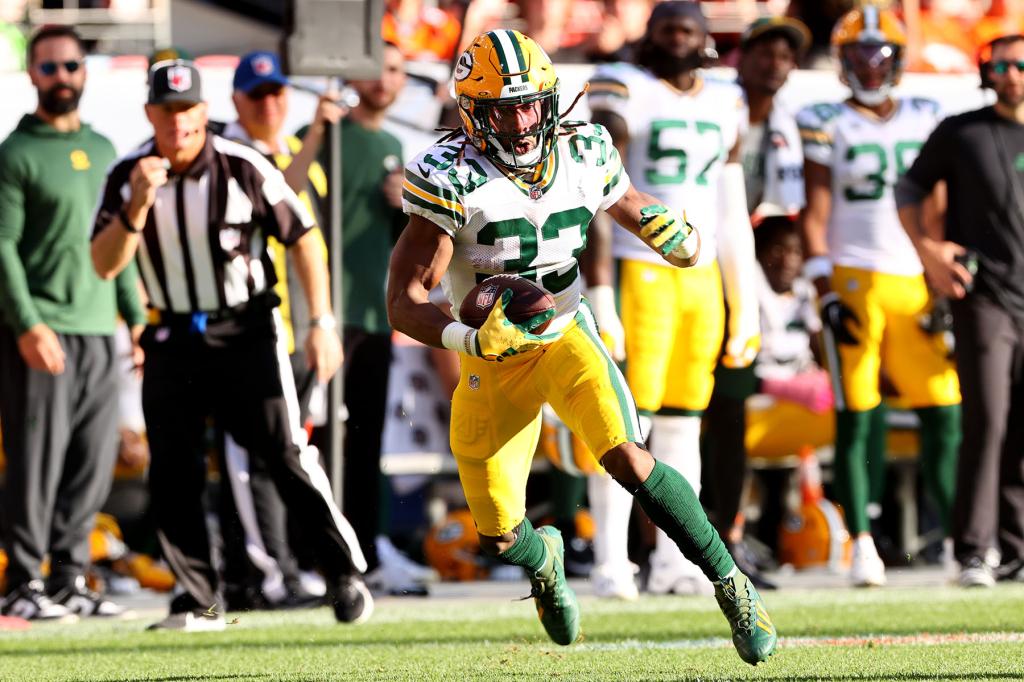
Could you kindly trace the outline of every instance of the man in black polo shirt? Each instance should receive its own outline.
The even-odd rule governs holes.
[[[151,448],[150,493],[162,548],[184,592],[171,603],[171,615],[157,626],[185,630],[224,629],[223,615],[215,613],[222,603],[220,579],[212,563],[201,499],[206,470],[202,444],[207,415],[212,414],[240,445],[267,463],[284,501],[310,531],[331,590],[336,617],[342,622],[363,622],[372,613],[372,599],[360,576],[367,566],[352,529],[334,504],[326,475],[308,446],[299,423],[297,399],[273,287],[276,278],[265,240],[270,235],[289,248],[308,303],[312,326],[304,344],[308,364],[326,382],[340,367],[341,349],[331,311],[327,272],[310,216],[273,165],[258,152],[209,132],[198,72],[191,62],[176,60],[153,65],[146,113],[155,130],[153,140],[112,166],[96,220],[92,248],[93,263],[99,275],[109,279],[135,259],[155,313],[141,340],[146,357],[142,399]]]
[[[963,401],[963,440],[960,448],[957,492],[953,513],[954,552],[961,565],[961,585],[992,587],[995,576],[984,556],[996,544],[1003,558],[998,577],[1024,581],[1024,268],[1024,35],[1011,35],[991,42],[991,59],[982,65],[982,82],[996,91],[996,104],[947,119],[936,128],[895,190],[901,222],[915,245],[932,287],[952,298],[957,362]],[[949,208],[946,214],[945,235],[927,234],[922,226],[920,204],[940,179],[948,183]]]

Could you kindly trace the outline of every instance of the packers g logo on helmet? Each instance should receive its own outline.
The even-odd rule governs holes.
[[[495,30],[479,35],[457,61],[453,78],[454,93],[465,133],[476,147],[493,161],[514,170],[532,169],[542,163],[552,151],[558,122],[557,103],[559,83],[550,60],[541,47],[530,38],[515,30]],[[524,108],[533,104],[536,122],[526,130],[511,129]],[[517,151],[528,140],[533,142],[529,149]]]
[[[852,10],[840,18],[832,32],[832,43],[840,69],[841,80],[851,87],[857,100],[869,106],[880,104],[886,100],[902,76],[904,51],[907,43],[905,30],[894,12],[868,4],[863,7]]]

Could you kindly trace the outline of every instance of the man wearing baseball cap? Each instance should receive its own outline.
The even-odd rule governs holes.
[[[748,124],[740,146],[748,213],[755,229],[766,216],[778,215],[797,216],[804,203],[802,171],[803,160],[801,142],[793,115],[776,102],[775,98],[808,45],[810,36],[807,28],[797,19],[777,16],[761,18],[752,23],[741,36],[737,84],[742,88],[747,104]],[[705,429],[713,451],[708,461],[714,462],[716,472],[746,471],[746,400],[756,388],[755,367],[728,367],[720,362],[716,369],[712,397],[705,414]],[[743,524],[739,513],[746,477],[717,474],[710,477],[710,484],[714,489],[717,523],[741,569],[760,589],[774,588],[751,559],[753,555],[743,544]]]
[[[267,158],[245,146],[208,131],[199,71],[187,60],[158,61],[150,70],[147,116],[154,128],[154,139],[114,164],[109,172],[93,227],[92,260],[98,275],[108,280],[137,261],[151,307],[151,318],[139,341],[146,354],[142,398],[151,451],[149,490],[161,548],[183,591],[170,603],[171,614],[155,627],[188,631],[225,629],[222,613],[210,614],[211,604],[223,604],[222,581],[213,562],[202,502],[206,476],[204,436],[209,415],[254,457],[264,460],[285,503],[307,530],[330,588],[329,597],[339,622],[358,623],[370,618],[374,602],[360,575],[367,565],[352,528],[336,507],[323,469],[309,453],[305,433],[300,427],[291,369],[278,351],[281,328],[274,267],[264,247],[269,236],[286,245],[299,273],[312,321],[304,345],[308,366],[326,383],[341,365],[341,346],[331,309],[329,278],[312,217]]]

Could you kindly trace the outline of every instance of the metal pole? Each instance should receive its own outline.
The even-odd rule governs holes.
[[[328,165],[327,173],[330,180],[328,191],[328,223],[329,227],[327,243],[328,248],[331,286],[331,298],[339,334],[343,335],[344,326],[344,313],[342,303],[342,209],[341,201],[342,181],[342,137],[340,124],[328,125],[328,139],[327,143]],[[343,463],[344,423],[342,419],[344,407],[344,388],[345,365],[330,383],[327,398],[327,410],[328,420],[326,431],[328,466],[335,500],[340,510],[343,503]]]

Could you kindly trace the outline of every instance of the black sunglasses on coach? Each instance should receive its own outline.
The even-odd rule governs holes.
[[[52,76],[56,74],[59,68],[63,67],[69,74],[74,73],[80,69],[83,63],[80,59],[60,62],[52,61],[41,62],[37,67],[40,72],[45,76]]]

